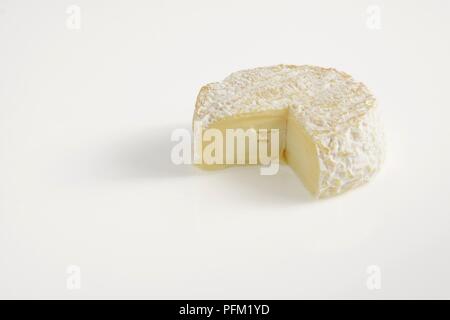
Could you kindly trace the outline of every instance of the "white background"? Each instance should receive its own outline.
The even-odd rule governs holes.
[[[34,1],[0,0],[0,298],[289,298],[450,298],[450,159],[449,144],[450,1],[228,1]],[[347,72],[367,84],[378,99],[386,129],[388,151],[385,166],[372,183],[350,193],[326,201],[313,201],[291,169],[283,166],[277,176],[260,176],[257,168],[240,168],[207,173],[190,166],[175,167],[170,160],[170,132],[179,127],[189,128],[196,96],[201,85],[222,79],[235,70],[281,63],[330,66]],[[81,30],[68,29],[66,8],[73,3],[81,8]],[[69,290],[66,286],[68,265],[81,267],[81,289]],[[368,5],[378,5],[381,10],[381,30],[366,27]],[[381,269],[381,290],[369,290],[366,284],[370,264]]]

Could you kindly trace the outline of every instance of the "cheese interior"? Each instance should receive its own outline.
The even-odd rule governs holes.
[[[315,144],[312,139],[298,121],[290,113],[289,109],[283,110],[274,110],[244,114],[228,117],[220,120],[216,122],[208,128],[216,129],[220,130],[223,138],[224,146],[223,154],[226,155],[226,129],[244,129],[242,130],[254,129],[258,132],[261,129],[266,129],[270,132],[271,129],[279,129],[279,146],[277,155],[271,155],[288,164],[300,178],[308,190],[313,194],[317,194],[319,185],[319,163]],[[233,164],[203,164],[199,166],[205,169],[220,169],[236,165],[239,152],[245,152],[245,165],[249,165],[249,142],[246,138],[245,150],[238,149],[235,142],[235,155]],[[269,133],[269,139],[267,139],[267,148],[269,155],[272,147]],[[203,150],[209,142],[203,142]],[[258,155],[257,163],[261,164],[261,160]]]

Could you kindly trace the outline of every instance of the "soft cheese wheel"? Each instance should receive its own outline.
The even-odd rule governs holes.
[[[384,157],[383,139],[377,114],[376,101],[364,84],[357,82],[348,75],[333,69],[310,66],[278,65],[235,72],[221,82],[211,83],[202,88],[197,99],[193,120],[199,123],[203,129],[217,128],[223,131],[228,128],[264,128],[269,129],[276,128],[280,130],[280,152],[284,159],[299,176],[308,190],[318,197],[325,197],[339,194],[367,182],[379,169]]]

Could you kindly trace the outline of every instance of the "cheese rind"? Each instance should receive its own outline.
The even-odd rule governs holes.
[[[287,161],[312,193],[319,197],[325,197],[339,194],[367,182],[379,170],[384,158],[384,143],[377,112],[376,101],[364,84],[354,81],[349,75],[332,69],[310,66],[277,65],[272,67],[266,67],[240,71],[232,74],[223,81],[209,84],[202,88],[197,99],[193,120],[199,121],[204,129],[218,127],[222,128],[242,126],[252,127],[251,122],[259,115],[270,112],[278,114],[280,118],[266,124],[267,129],[280,127],[280,121],[285,123],[282,147]],[[242,122],[245,118],[249,123]],[[241,123],[235,122],[241,119]]]

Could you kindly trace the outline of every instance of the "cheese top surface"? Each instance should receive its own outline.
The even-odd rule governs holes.
[[[374,106],[375,100],[364,84],[354,81],[351,76],[333,69],[310,66],[277,65],[272,67],[263,67],[235,72],[222,81],[209,84],[202,88],[198,98],[194,120],[201,121],[205,127],[223,118],[244,113],[290,108],[298,119],[305,123],[307,131],[330,131],[343,130]]]

